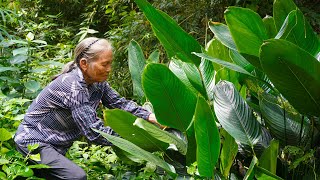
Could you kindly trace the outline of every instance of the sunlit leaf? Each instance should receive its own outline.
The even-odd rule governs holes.
[[[249,168],[246,173],[245,177],[242,179],[246,180],[250,179],[249,180],[253,179],[255,173],[254,172],[255,165],[258,163],[258,160],[256,156],[253,156],[252,160],[250,164]]]
[[[209,26],[210,30],[214,33],[215,37],[224,45],[229,48],[233,50],[237,50],[236,45],[233,40],[227,25],[221,23],[215,22],[209,22]]]
[[[3,142],[8,140],[12,138],[12,137],[11,133],[4,128],[0,128],[0,141]]]
[[[238,141],[244,144],[250,145],[251,147],[258,142],[261,134],[261,126],[255,118],[250,108],[247,104],[242,98],[237,91],[232,83],[225,81],[221,81],[215,86],[214,93],[214,110],[217,117],[220,123],[225,130],[233,137]]]
[[[268,39],[267,31],[266,31],[265,27],[261,18],[258,14],[251,10],[246,8],[234,7],[229,7],[225,12],[225,18],[230,31],[239,52],[259,57],[259,49],[262,44],[264,40]]]

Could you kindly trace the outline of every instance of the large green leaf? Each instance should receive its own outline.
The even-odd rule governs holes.
[[[141,99],[144,97],[144,93],[142,88],[141,79],[141,75],[145,66],[146,62],[144,55],[140,46],[136,41],[132,40],[129,45],[128,48],[128,62],[129,68],[131,75],[133,86],[133,94],[139,98]]]
[[[226,131],[224,129],[220,129],[220,133],[222,137],[222,147],[220,157],[220,168],[221,172],[226,179],[229,175],[230,169],[237,154],[238,150],[238,145],[235,141],[233,137]]]
[[[294,10],[289,13],[289,14],[285,20],[285,21],[278,34],[275,39],[282,38],[280,39],[285,39],[297,45],[301,48],[308,52],[312,55],[315,56],[318,54],[319,50],[320,43],[317,36],[315,32],[313,32],[312,28],[305,18],[303,14],[300,10]]]
[[[104,112],[104,116],[106,124],[107,125],[109,126],[122,137],[127,140],[133,143],[146,150],[151,151],[164,151],[168,146],[169,145],[151,136],[149,133],[142,129],[138,127],[133,125],[133,124],[137,118],[138,117],[136,117],[130,113],[122,110],[116,109],[112,110],[105,110]]]
[[[191,54],[191,52],[201,52],[201,47],[197,40],[187,33],[170,17],[166,14],[156,9],[149,3],[145,0],[134,0],[139,7],[144,13],[147,18],[150,22],[155,33],[157,37],[166,50],[168,55],[170,58],[176,56],[180,59],[185,62],[194,63],[197,67],[200,63],[200,58]]]
[[[204,58],[213,62],[227,68],[235,71],[238,72],[251,76],[254,76],[251,74],[243,68],[242,67],[232,63],[228,62],[212,57],[209,55],[202,53],[193,53],[196,55],[200,57]]]
[[[197,145],[197,163],[199,172],[201,176],[212,177],[214,173],[214,168],[218,160],[220,148],[220,138],[218,130],[215,121],[214,116],[210,107],[204,98],[198,95],[198,99],[195,112],[194,119],[195,134]]]
[[[158,157],[134,144],[127,140],[123,139],[119,137],[113,136],[98,130],[93,129],[99,133],[109,141],[116,146],[129,153],[141,159],[152,163],[162,168],[167,171],[170,175],[174,177],[176,176],[174,167]]]
[[[152,104],[154,108],[157,119],[159,123],[179,130],[185,132],[189,126],[191,122],[195,109],[196,102],[196,98],[195,94],[180,81],[165,65],[159,64],[148,64],[143,72],[142,81],[143,86],[145,94]]]
[[[229,49],[225,46],[219,41],[217,39],[213,38],[209,43],[208,41],[207,50],[206,48],[207,52],[206,53],[214,58],[224,61],[227,63],[232,63],[232,61],[229,55]],[[233,84],[238,85],[238,73],[230,70],[231,69],[225,68],[218,63],[214,63],[214,67],[216,72],[215,77],[215,83],[219,82],[221,80],[226,80],[233,83]]]
[[[227,25],[221,23],[213,22],[209,22],[209,26],[210,30],[214,33],[215,37],[224,45],[230,49],[235,50],[237,50],[236,44],[234,42],[231,35]]]
[[[214,77],[215,73],[213,63],[210,61],[206,59],[202,59],[201,63],[199,67],[199,69],[201,73],[203,80],[204,85],[206,90],[206,94],[207,94],[209,99],[208,100],[212,101],[213,99],[213,89],[215,85],[215,81]]]
[[[142,129],[143,129],[149,133],[150,135],[159,140],[165,142],[169,144],[174,144],[177,148],[181,154],[185,155],[187,151],[187,142],[184,141],[173,134],[170,133],[160,129],[154,125],[140,118],[138,118],[134,123],[134,125],[139,127]]]
[[[12,138],[12,137],[11,133],[4,128],[0,128],[0,141],[3,142],[8,140]]]
[[[189,80],[184,70],[183,69],[183,64],[186,63],[182,61],[177,59],[172,59],[169,64],[169,68],[183,83],[191,90],[196,94],[198,93],[198,90],[196,90]]]
[[[253,145],[257,143],[260,137],[261,133],[261,126],[255,118],[250,108],[247,104],[242,98],[237,91],[232,83],[225,81],[221,81],[215,86],[214,93],[214,110],[217,117],[220,123],[225,130],[238,141],[241,143],[249,145],[253,148]]]
[[[280,40],[269,40],[265,42],[261,48],[260,60],[264,71],[272,82],[273,84],[283,95],[300,113],[319,116],[320,114],[320,63],[312,56],[307,52],[295,45],[287,41],[279,39]]]
[[[277,30],[275,24],[274,18],[270,16],[265,16],[267,17],[263,18],[263,22],[266,28],[268,36],[270,37],[268,38],[274,38],[277,34]]]
[[[264,151],[259,159],[259,166],[264,168],[274,174],[276,174],[277,166],[277,159],[279,147],[279,141],[277,140],[272,140],[270,143],[269,147]]]
[[[276,0],[274,1],[273,10],[273,15],[275,23],[277,30],[280,30],[287,16],[292,10],[296,10],[297,8],[297,7],[292,0]]]
[[[242,53],[254,56],[259,57],[259,50],[264,40],[268,39],[268,35],[266,29],[260,16],[255,12],[249,9],[245,8],[233,7],[229,7],[225,12],[225,18],[231,34],[240,53]],[[259,65],[259,62],[251,62],[254,66]]]
[[[193,64],[189,63],[183,63],[182,68],[184,71],[189,81],[192,85],[201,95],[207,99],[208,95],[207,94],[206,88],[204,86],[202,78],[203,78],[202,74],[200,74],[200,72],[198,68]]]
[[[301,121],[302,119],[300,115],[295,112],[287,112],[289,111],[284,112],[283,108],[278,104],[283,103],[277,99],[277,98],[267,94],[262,94],[260,102],[260,106],[261,112],[265,120],[265,122],[271,133],[275,137],[280,140],[284,144],[293,145],[297,145],[299,144],[301,125]],[[306,139],[309,131],[310,122],[305,119],[303,123],[302,134],[301,140],[303,143]]]

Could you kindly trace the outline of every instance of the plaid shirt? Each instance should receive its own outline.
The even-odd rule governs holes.
[[[78,67],[69,73],[63,74],[53,81],[45,88],[40,93],[30,106],[25,116],[23,121],[19,126],[14,139],[17,144],[25,146],[29,144],[41,143],[50,144],[58,150],[64,151],[71,146],[74,140],[78,139],[81,135],[85,135],[87,139],[96,143],[106,145],[112,144],[91,129],[92,128],[98,129],[109,134],[116,134],[110,127],[106,127],[101,119],[97,118],[96,110],[100,102],[107,108],[117,108],[125,110],[143,119],[147,119],[150,113],[133,102],[120,97],[119,94],[112,89],[107,82],[95,83],[91,85],[87,85],[84,80],[81,70]]]

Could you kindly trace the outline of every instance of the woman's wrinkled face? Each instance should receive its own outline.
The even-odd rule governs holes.
[[[82,67],[84,77],[87,84],[91,84],[97,82],[103,82],[107,79],[109,74],[111,71],[112,58],[113,58],[112,50],[107,50],[105,51],[104,51],[99,55],[95,61],[89,63],[86,63],[86,66]]]

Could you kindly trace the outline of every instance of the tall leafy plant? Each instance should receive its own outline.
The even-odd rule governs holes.
[[[250,152],[243,156],[252,158],[250,164],[246,161],[239,161],[241,166],[247,166],[248,170],[243,174],[237,173],[238,176],[242,175],[245,179],[258,178],[282,179],[278,176],[286,178],[290,177],[292,172],[280,174],[275,170],[279,148],[288,144],[297,145],[305,144],[307,149],[318,145],[314,143],[317,137],[316,121],[319,117],[318,101],[320,92],[319,79],[320,75],[319,66],[316,56],[319,52],[319,39],[315,36],[297,8],[291,0],[274,2],[274,16],[263,19],[253,11],[245,8],[229,7],[225,13],[226,25],[214,22],[209,23],[210,28],[216,36],[206,49],[201,48],[191,36],[186,33],[166,14],[154,8],[146,0],[136,0],[137,4],[149,20],[155,34],[165,48],[170,59],[169,67],[163,64],[149,64],[144,68],[141,80],[144,93],[146,97],[152,104],[158,120],[161,124],[177,129],[185,134],[188,140],[186,161],[188,166],[196,160],[200,176],[211,177],[215,174],[225,178],[230,177],[231,165],[236,157],[236,142],[242,152]],[[283,166],[287,166],[290,162],[279,156]],[[269,133],[280,142],[269,142]],[[219,136],[224,137],[221,154]],[[216,123],[222,129],[218,135],[216,127]],[[268,158],[273,158],[271,163],[266,162]],[[226,145],[234,147],[228,151]],[[320,166],[316,162],[314,170]],[[232,81],[236,86],[229,82],[220,80]],[[172,31],[177,35],[172,37]],[[301,36],[303,31],[307,36]],[[294,42],[291,37],[297,37]],[[313,42],[308,45],[307,41]]]

